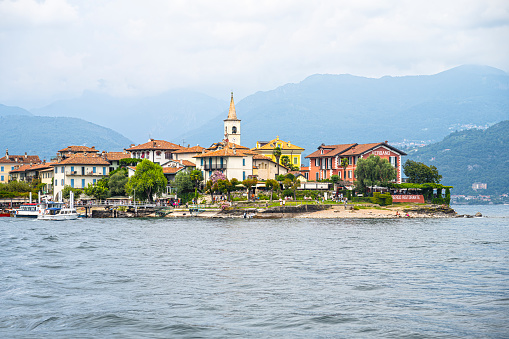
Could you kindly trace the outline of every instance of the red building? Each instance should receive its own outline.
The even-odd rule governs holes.
[[[402,169],[402,156],[407,154],[387,144],[387,141],[379,143],[361,144],[354,143],[352,144],[328,145],[321,144],[316,151],[305,157],[310,159],[309,176],[309,180],[314,180],[327,179],[334,175],[338,175],[342,180],[346,181],[353,182],[355,177],[355,171],[358,160],[366,158],[371,155],[375,155],[388,160],[397,171],[397,183],[401,183]],[[348,163],[346,169],[341,166],[342,159],[347,159]],[[344,178],[344,172],[346,172],[346,178]]]

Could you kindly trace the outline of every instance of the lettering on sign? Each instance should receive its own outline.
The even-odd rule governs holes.
[[[424,199],[423,195],[392,195],[392,198],[394,202],[411,202],[424,203]]]
[[[375,155],[381,156],[383,155],[390,156],[390,151],[373,151],[372,154]]]

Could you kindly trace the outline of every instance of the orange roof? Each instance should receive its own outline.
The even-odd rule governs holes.
[[[106,157],[106,159],[109,161],[119,160],[131,157],[129,153],[125,152],[106,152],[102,154]]]
[[[17,163],[21,164],[32,163],[40,163],[41,161],[37,155],[8,155],[8,159],[6,156],[0,158],[0,163]]]
[[[156,140],[152,139],[147,142],[127,149],[128,151],[147,150],[179,150],[183,148],[182,146],[167,141],[161,140]]]
[[[189,167],[196,167],[196,164],[190,161],[186,160],[173,160],[178,162],[184,166]]]
[[[58,152],[98,152],[98,151],[93,145],[91,148],[86,146],[79,146],[73,145],[71,146],[67,146],[69,147],[59,150]]]
[[[249,148],[244,146],[238,145],[231,142],[227,142],[223,141],[221,142],[215,143],[210,146],[210,147],[205,150],[210,151],[212,151],[218,149],[219,147],[224,148],[231,148],[235,147],[238,150],[249,150]]]
[[[385,142],[378,142],[380,143],[357,144],[353,144],[331,145],[327,146],[322,144],[319,149],[306,157],[306,158],[327,157],[331,157],[339,155],[342,156],[348,156],[361,155],[375,148],[380,146],[384,146],[389,148],[395,152],[402,155],[406,155],[406,153],[393,147],[389,145]],[[321,149],[330,149],[330,150],[321,154]]]
[[[51,168],[51,164],[53,163],[47,163],[43,164],[27,164],[23,165],[18,168],[14,170],[10,171],[10,173],[16,172],[35,171],[39,171],[45,169]]]
[[[172,152],[177,154],[184,153],[201,153],[205,148],[198,145],[196,146],[195,146],[187,148],[183,148],[178,150],[174,152]]]
[[[109,162],[107,161],[103,158],[94,154],[86,155],[86,156],[78,153],[71,156],[57,163],[54,163],[50,165],[52,166],[56,166],[72,164],[85,165],[109,165]]]
[[[167,168],[163,168],[163,173],[166,174],[173,174],[178,172],[179,171],[185,169],[182,167],[165,167]]]
[[[377,146],[382,145],[384,144],[382,143],[370,143],[368,144],[359,144],[355,146],[341,154],[342,155],[346,156],[355,155],[359,155],[364,153]]]
[[[321,145],[318,150],[305,157],[306,158],[320,157],[325,155],[330,156],[335,156],[343,152],[356,145],[358,145],[354,143],[353,144],[349,144],[327,145]],[[323,155],[321,152],[322,148],[324,150]]]

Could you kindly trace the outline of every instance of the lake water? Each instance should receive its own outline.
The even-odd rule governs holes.
[[[398,337],[509,337],[509,206],[455,206],[459,214],[480,212],[489,217],[470,219],[323,220],[297,219],[269,220],[220,219],[93,219],[57,222],[0,218],[0,338],[90,338],[95,337],[136,338],[202,337],[207,338],[239,337],[243,338]]]

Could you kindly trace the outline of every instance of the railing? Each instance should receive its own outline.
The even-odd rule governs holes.
[[[227,167],[226,161],[221,164],[213,164],[205,163],[204,165],[204,169],[207,170],[215,170],[226,169]]]

